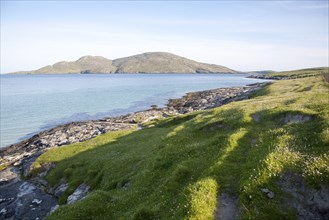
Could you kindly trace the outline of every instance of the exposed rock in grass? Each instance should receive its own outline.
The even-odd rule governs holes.
[[[270,199],[273,199],[274,197],[274,193],[270,191],[271,192],[267,193],[267,197]]]
[[[54,205],[56,206],[51,207],[49,214],[49,215],[55,211],[59,208],[59,205]]]
[[[238,207],[237,209],[238,202],[238,198],[225,193],[222,193],[219,198],[219,203],[217,207],[217,210],[215,214],[215,219],[218,220],[234,220],[238,219]]]
[[[260,115],[256,113],[257,114],[253,114],[252,117],[255,122],[260,122]]]
[[[297,123],[303,123],[311,120],[312,118],[313,117],[309,115],[299,114],[294,114],[290,113],[286,115],[283,119],[284,120],[282,120],[284,124]]]
[[[227,126],[222,123],[224,122],[219,121],[221,122],[216,122],[209,124],[208,124],[203,127],[202,126],[202,131],[205,132],[209,132],[216,131],[220,129],[227,129]]]
[[[250,142],[251,142],[251,146],[255,146],[257,143],[257,139],[253,138],[252,138]]]
[[[122,187],[122,188],[127,189],[130,187],[131,183],[130,181],[126,182]]]
[[[262,188],[261,191],[266,194],[269,199],[273,199],[274,197],[274,193],[266,188]]]
[[[328,186],[323,185],[317,190],[312,188],[307,185],[305,179],[300,175],[293,173],[284,173],[281,177],[279,184],[281,188],[286,194],[286,205],[291,207],[295,209],[297,213],[297,218],[300,220],[311,220],[315,219],[322,220],[329,219],[329,190]]]
[[[68,183],[65,182],[64,179],[61,179],[61,180],[58,186],[54,187],[49,189],[48,192],[54,195],[58,198],[62,195],[63,195],[63,194],[69,186]]]
[[[73,194],[70,195],[67,199],[67,205],[72,204],[82,199],[86,196],[90,189],[90,187],[86,184],[84,183],[82,184],[75,190]]]

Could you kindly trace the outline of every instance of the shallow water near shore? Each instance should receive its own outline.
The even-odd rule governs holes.
[[[267,80],[245,78],[245,74],[200,74],[196,75],[188,74],[131,74],[113,75],[96,74],[88,75],[63,74],[59,75],[1,75],[0,81],[1,89],[1,107],[0,148],[4,147],[30,137],[40,131],[51,128],[57,125],[75,121],[81,121],[119,115],[142,110],[147,109],[154,103],[160,107],[165,105],[170,98],[177,98],[182,96],[188,92],[205,90],[224,87],[242,86],[253,83],[266,81]]]

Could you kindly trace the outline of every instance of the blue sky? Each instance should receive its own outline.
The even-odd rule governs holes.
[[[199,61],[223,65],[241,71],[270,69],[275,70],[286,70],[319,66],[328,66],[328,35],[328,1],[179,1],[47,1],[1,1],[1,72],[36,69],[49,64],[64,60],[71,61],[85,55],[99,55],[112,59],[152,51],[164,51],[169,52]]]

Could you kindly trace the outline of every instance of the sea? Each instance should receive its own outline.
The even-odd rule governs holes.
[[[26,139],[41,131],[63,124],[75,121],[82,121],[120,115],[147,109],[153,104],[162,107],[168,102],[168,99],[181,97],[188,92],[199,91],[223,87],[243,86],[248,84],[265,81],[266,80],[246,78],[246,74],[56,74],[48,75],[44,74],[36,75],[10,75],[0,74],[0,102],[1,106],[0,115],[0,149]]]

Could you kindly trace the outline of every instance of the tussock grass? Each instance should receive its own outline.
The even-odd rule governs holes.
[[[303,175],[312,187],[329,182],[328,160],[329,146],[329,86],[319,77],[301,79],[278,81],[260,91],[251,99],[233,103],[211,110],[197,112],[176,118],[171,118],[154,122],[154,127],[136,131],[114,132],[102,135],[92,140],[51,150],[39,157],[34,166],[38,168],[48,163],[54,163],[58,165],[46,176],[51,185],[56,185],[63,178],[71,185],[60,200],[64,203],[67,197],[80,184],[84,182],[92,186],[92,190],[86,198],[70,206],[63,205],[48,218],[51,219],[212,219],[214,214],[219,195],[224,192],[239,197],[239,205],[240,219],[294,219],[296,215],[295,211],[283,204],[284,196],[277,183],[283,172],[294,172]],[[299,123],[285,119],[285,117],[306,116],[310,119]],[[259,189],[266,188],[275,193],[275,197],[270,200]]]

